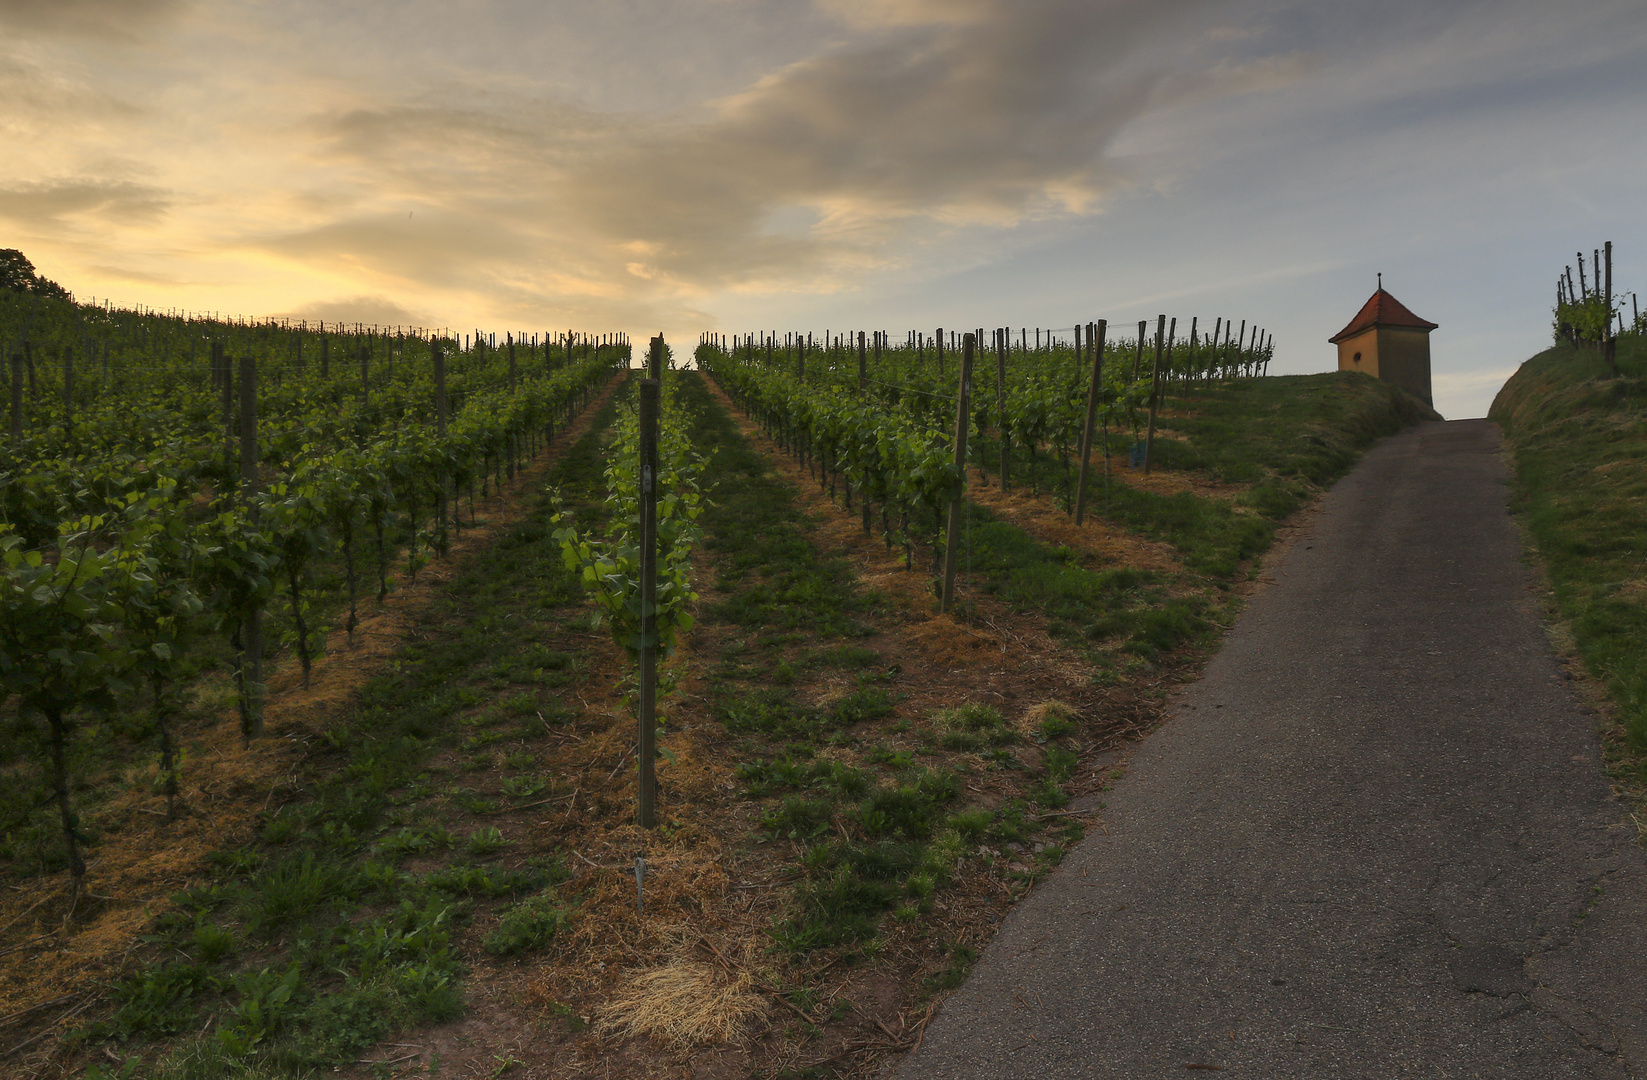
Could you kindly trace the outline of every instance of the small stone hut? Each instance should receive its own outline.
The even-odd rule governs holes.
[[[1433,407],[1431,381],[1429,333],[1439,325],[1417,316],[1382,288],[1380,279],[1380,286],[1346,327],[1328,341],[1338,347],[1339,370],[1358,371],[1394,384]]]

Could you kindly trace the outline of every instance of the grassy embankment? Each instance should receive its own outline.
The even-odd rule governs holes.
[[[1647,343],[1633,333],[1619,339],[1617,378],[1594,352],[1557,345],[1527,361],[1500,391],[1488,415],[1502,426],[1514,455],[1517,509],[1547,574],[1563,629],[1589,674],[1604,685],[1613,704],[1614,724],[1606,739],[1615,774],[1638,793],[1647,788]]]

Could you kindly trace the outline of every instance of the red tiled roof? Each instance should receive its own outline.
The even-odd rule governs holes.
[[[1434,330],[1439,325],[1418,317],[1387,292],[1380,287],[1345,328],[1328,341],[1333,344],[1377,325],[1421,328],[1427,330]]]

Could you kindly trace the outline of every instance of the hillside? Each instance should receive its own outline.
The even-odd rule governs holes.
[[[1502,427],[1514,456],[1517,510],[1549,576],[1555,606],[1588,673],[1605,686],[1616,708],[1615,764],[1641,781],[1647,744],[1647,345],[1638,333],[1619,338],[1617,379],[1595,353],[1561,344],[1526,361],[1499,392],[1488,415]]]
[[[91,896],[69,919],[47,806],[18,797],[0,854],[0,968],[12,1046],[38,1075],[77,1075],[89,1057],[145,1060],[135,1077],[365,1076],[410,1063],[496,1076],[532,1060],[532,1075],[564,1075],[601,1060],[632,1076],[683,1068],[710,1077],[814,1068],[857,1074],[919,1041],[923,1024],[1006,914],[1090,827],[1132,741],[1158,724],[1169,687],[1200,672],[1280,524],[1350,468],[1366,445],[1428,415],[1414,400],[1358,374],[1240,379],[1173,391],[1157,435],[1158,470],[1147,479],[1123,462],[1132,431],[1114,431],[1113,460],[1095,478],[1090,521],[1077,530],[1057,498],[1068,467],[1047,449],[1015,459],[1013,489],[974,475],[957,617],[935,616],[927,549],[895,550],[700,374],[671,372],[715,502],[691,573],[702,598],[679,661],[659,772],[664,826],[648,837],[634,830],[633,714],[619,694],[619,659],[552,535],[557,508],[597,522],[605,504],[603,465],[634,384],[621,379],[491,504],[471,540],[366,613],[370,645],[351,646],[336,610],[315,613],[331,638],[305,691],[289,646],[271,656],[269,738],[244,753],[221,671],[202,674],[177,725],[184,754],[180,817],[166,818],[150,733],[88,712],[78,745]],[[2,765],[20,792],[36,792],[32,733],[10,714]],[[645,907],[637,911],[635,852],[646,851]]]

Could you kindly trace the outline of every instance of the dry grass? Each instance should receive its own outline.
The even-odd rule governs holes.
[[[999,636],[983,629],[966,625],[943,613],[913,624],[907,630],[908,636],[929,663],[950,671],[987,666],[998,667],[1010,661],[1010,649]]]
[[[1022,734],[1032,737],[1050,719],[1056,719],[1072,722],[1078,721],[1079,713],[1075,707],[1065,702],[1054,699],[1041,702],[1026,710],[1019,719],[1016,725]]]
[[[732,974],[704,963],[677,957],[662,966],[627,974],[611,997],[597,1012],[593,1031],[601,1037],[651,1037],[677,1051],[732,1042],[744,1036],[753,1020],[766,1014],[768,1002],[752,989],[752,980],[747,973]]]

